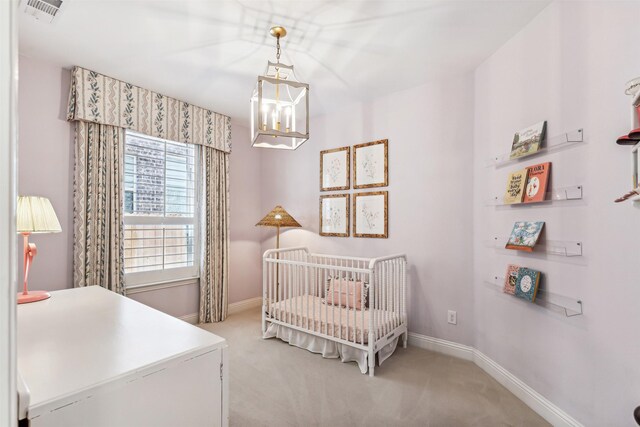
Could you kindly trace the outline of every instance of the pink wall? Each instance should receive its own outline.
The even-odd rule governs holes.
[[[311,139],[295,152],[265,150],[262,155],[262,208],[266,212],[277,204],[283,205],[302,225],[303,229],[290,229],[283,232],[281,246],[307,246],[311,251],[331,254],[374,257],[406,252],[409,265],[409,330],[472,345],[473,316],[471,267],[472,263],[472,185],[473,80],[471,74],[453,77],[376,99],[372,102],[345,107],[328,116],[312,119],[310,126]],[[379,189],[389,191],[389,239],[323,237],[319,236],[319,154],[321,150],[357,144],[385,138],[389,139],[389,187]],[[458,311],[458,326],[447,324],[447,309]],[[274,232],[267,232],[263,250],[275,247]]]
[[[614,204],[613,200],[628,190],[631,184],[629,148],[615,145],[616,136],[629,132],[629,97],[624,94],[625,82],[640,75],[640,59],[637,32],[640,4],[636,2],[558,2],[552,4],[477,69],[475,77],[474,187],[474,267],[475,343],[479,349],[585,425],[602,426],[633,425],[632,411],[640,402],[640,341],[638,332],[640,291],[637,267],[639,249],[640,209],[630,203]],[[504,208],[486,207],[485,199],[503,190],[507,172],[543,161],[552,161],[552,181],[556,187],[583,184],[585,199],[579,202],[563,202],[550,205]],[[550,292],[584,300],[584,316],[566,318],[563,314],[506,297],[483,283],[484,279],[504,271],[509,262],[538,269],[545,274],[543,283]],[[484,167],[484,160],[501,152],[508,152],[513,131],[546,119],[550,136],[583,127],[587,144],[497,169]],[[487,248],[484,243],[493,233],[508,234],[515,220],[545,220],[547,239],[583,241],[584,257],[574,259],[548,255],[507,254]]]
[[[232,303],[260,296],[262,289],[262,265],[261,230],[254,225],[264,216],[261,207],[261,150],[250,147],[250,129],[236,124],[232,120],[232,133],[233,149],[230,165],[230,201],[231,205],[230,224],[230,272],[229,301]]]
[[[72,192],[73,178],[73,126],[65,119],[70,80],[69,71],[53,64],[21,56],[20,60],[19,99],[19,148],[18,159],[19,179],[18,186],[20,195],[40,195],[50,198],[64,231],[58,234],[33,235],[31,240],[38,245],[39,252],[30,275],[30,289],[54,290],[72,287],[72,250],[73,228]],[[259,295],[261,286],[261,262],[260,231],[252,226],[260,219],[260,151],[249,149],[249,130],[232,122],[232,137],[234,148],[230,162],[231,199],[230,248],[230,292],[229,299],[231,303]],[[198,289],[196,285],[185,285],[175,288],[137,293],[131,297],[144,303],[177,316],[189,315],[198,312]],[[21,254],[22,241],[16,239]]]
[[[199,287],[197,283],[161,289],[150,290],[131,294],[127,296],[144,304],[174,316],[179,317],[194,315],[198,313],[199,307],[198,303],[199,299]]]
[[[624,82],[640,74],[640,56],[637,51],[636,23],[640,5],[634,2],[561,2],[552,4],[475,71],[475,76],[457,76],[341,109],[332,114],[311,120],[312,139],[295,152],[250,150],[248,130],[234,125],[234,152],[231,159],[231,302],[260,295],[260,252],[275,245],[273,230],[258,230],[252,225],[276,204],[282,204],[304,227],[283,231],[282,246],[305,245],[314,251],[367,256],[406,252],[410,263],[410,331],[475,346],[585,425],[631,425],[631,410],[639,403],[640,367],[637,362],[640,289],[634,268],[640,248],[636,231],[639,227],[638,207],[611,203],[629,186],[628,150],[614,145],[615,137],[628,131],[628,97],[623,94]],[[72,148],[70,126],[63,120],[69,79],[59,67],[21,57],[20,108],[20,193],[50,196],[65,230],[62,234],[34,236],[41,251],[33,272],[32,286],[51,290],[71,285],[71,188]],[[323,238],[318,235],[319,151],[384,138],[390,140],[390,239]],[[508,150],[513,131],[543,119],[548,120],[550,136],[584,126],[588,144],[540,158],[552,160],[554,186],[584,184],[586,198],[581,202],[505,209],[486,206],[485,199],[501,192],[509,168],[485,168],[485,159]],[[583,298],[586,315],[568,319],[561,314],[502,296],[483,282],[514,261],[544,271],[551,292]],[[585,257],[570,260],[551,256],[512,256],[486,247],[484,242],[495,234],[507,234],[514,220],[545,219],[548,239],[583,241]],[[137,299],[176,315],[192,314],[197,306],[197,287],[187,287],[136,294]],[[447,309],[458,311],[458,326],[446,324]]]
[[[73,225],[72,187],[73,179],[73,136],[71,126],[66,120],[66,110],[70,80],[69,72],[53,65],[21,56],[19,60],[19,100],[18,171],[18,191],[20,195],[39,195],[50,199],[60,222],[63,233],[32,235],[30,240],[38,246],[38,253],[30,273],[30,288],[49,290],[64,289],[72,286],[72,247]],[[20,236],[18,253],[22,255],[22,240]],[[22,272],[22,260],[19,266]]]

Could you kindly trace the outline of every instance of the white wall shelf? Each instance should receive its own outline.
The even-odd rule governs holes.
[[[511,152],[509,152],[495,156],[487,160],[486,165],[488,167],[500,167],[514,163],[547,153],[552,152],[584,142],[583,128],[572,131],[551,137],[546,139],[545,146],[539,150],[526,156],[520,157],[512,160],[510,157]]]
[[[572,257],[582,256],[582,242],[570,241],[546,240],[541,240],[536,244],[533,252],[505,249],[505,246],[509,238],[508,236],[504,236],[500,237],[496,236],[486,242],[485,246],[503,250],[526,254],[529,253],[546,253],[559,256]]]
[[[573,200],[579,200],[583,198],[583,186],[581,185],[553,188],[545,194],[545,200],[538,202],[527,203],[505,204],[503,201],[503,196],[495,196],[487,200],[487,206],[512,206],[516,207],[533,205],[548,204],[553,202]]]
[[[567,317],[571,317],[583,315],[583,304],[581,299],[577,298],[573,298],[549,292],[543,289],[539,289],[534,304],[547,308],[553,307],[563,313]],[[525,300],[503,292],[504,277],[497,276],[485,281],[486,284],[491,285],[491,288],[501,293],[507,297],[526,303],[528,302]]]

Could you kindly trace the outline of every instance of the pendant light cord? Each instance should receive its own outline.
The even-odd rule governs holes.
[[[280,37],[278,34],[277,39],[277,49],[276,53],[277,63],[279,63],[281,52],[280,41]]]

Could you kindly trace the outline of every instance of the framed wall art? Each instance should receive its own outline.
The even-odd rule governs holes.
[[[336,194],[334,195],[326,195],[320,196],[320,235],[324,236],[345,237],[349,237],[350,233],[350,194]]]
[[[388,139],[376,141],[357,145],[354,146],[353,154],[354,172],[354,188],[358,189],[378,187],[384,187],[388,185]]]
[[[320,153],[320,191],[347,190],[350,188],[350,147],[343,147],[334,149],[322,151]]]
[[[356,193],[354,193],[353,206],[354,237],[388,238],[388,191]]]

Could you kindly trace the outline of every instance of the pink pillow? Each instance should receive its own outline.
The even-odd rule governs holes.
[[[339,305],[349,308],[361,309],[363,306],[363,289],[365,285],[362,281],[358,281],[343,279],[332,279],[334,278],[328,280],[326,299],[326,304]],[[366,300],[366,290],[365,292],[365,302]],[[354,293],[355,295],[355,305],[354,302]]]

